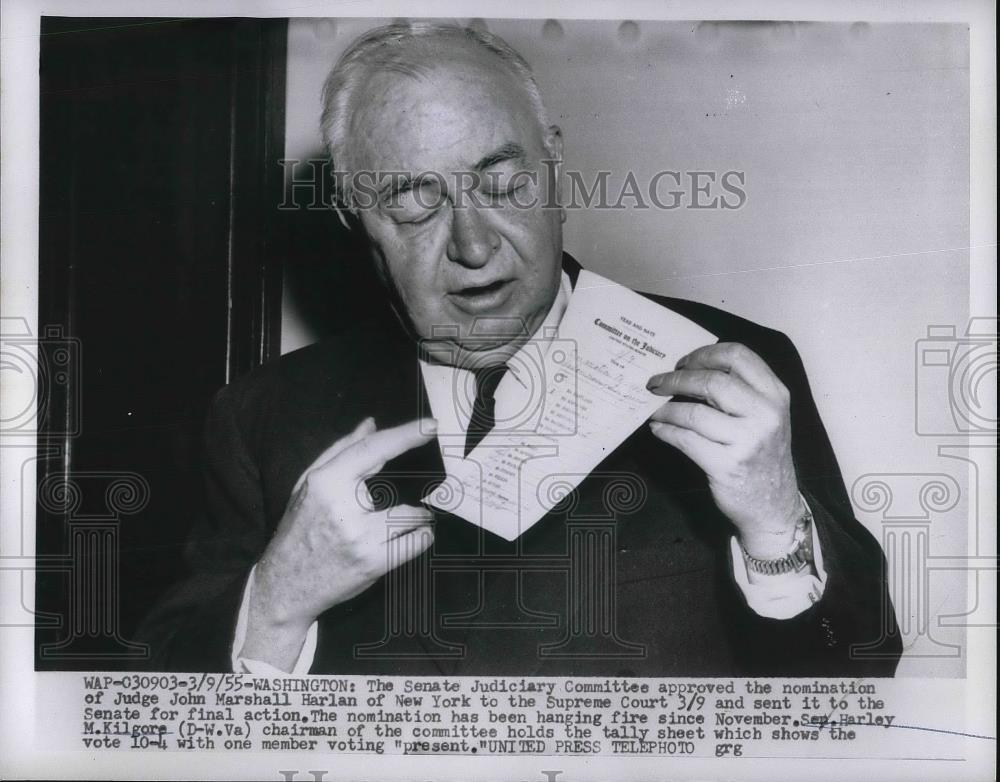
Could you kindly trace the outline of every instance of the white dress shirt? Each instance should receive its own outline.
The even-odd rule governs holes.
[[[761,616],[777,619],[788,619],[806,610],[822,596],[827,577],[814,523],[810,528],[814,560],[812,568],[779,575],[764,575],[748,570],[736,535],[731,538],[731,557],[736,582],[751,609]],[[475,378],[470,370],[430,362],[421,359],[419,363],[431,410],[438,422],[439,442],[443,457],[445,445],[454,446],[463,442],[471,416],[471,405],[455,404],[456,393],[464,393],[467,400],[475,399]],[[234,671],[263,675],[283,675],[287,673],[263,662],[242,657],[240,653],[245,640],[250,598],[254,583],[254,568],[250,572],[244,592],[234,636],[232,659]],[[572,291],[568,276],[564,271],[556,300],[532,341],[536,347],[555,336]],[[496,420],[504,420],[513,411],[523,409],[530,393],[527,384],[509,381],[498,387],[495,397]],[[309,629],[291,675],[306,675],[313,662],[317,641],[317,622],[313,622]],[[516,354],[508,364],[515,375],[518,363]]]

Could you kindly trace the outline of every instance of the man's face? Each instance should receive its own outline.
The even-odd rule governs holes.
[[[445,342],[449,353],[467,367],[504,361],[540,325],[555,298],[560,281],[562,242],[560,210],[555,206],[556,161],[562,161],[559,128],[542,129],[522,86],[488,54],[461,49],[428,61],[432,71],[417,78],[394,74],[377,74],[371,81],[351,123],[353,170],[375,172],[374,185],[359,213],[371,241],[381,275],[392,288],[407,320],[418,337]]]

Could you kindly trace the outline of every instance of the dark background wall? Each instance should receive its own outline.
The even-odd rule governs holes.
[[[284,135],[285,20],[202,20],[45,18],[41,29],[39,325],[57,327],[48,350],[66,358],[61,375],[50,377],[40,404],[46,411],[39,438],[37,539],[40,567],[37,582],[37,665],[41,668],[110,669],[141,661],[145,650],[129,641],[138,621],[179,572],[183,539],[200,504],[199,450],[202,422],[211,393],[231,379],[278,353],[281,225],[276,222]],[[59,339],[71,348],[58,354]]]

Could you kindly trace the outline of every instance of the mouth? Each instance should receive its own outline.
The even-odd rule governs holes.
[[[513,280],[497,280],[481,286],[471,286],[459,289],[450,293],[449,296],[458,308],[470,314],[476,314],[491,311],[501,306],[508,300],[514,289]]]

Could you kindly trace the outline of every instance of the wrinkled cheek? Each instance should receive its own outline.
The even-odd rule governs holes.
[[[437,284],[435,269],[431,266],[415,266],[405,270],[396,277],[397,294],[406,309],[412,324],[422,336],[431,337],[433,326],[444,326],[454,322],[454,318],[447,317],[446,296]]]
[[[432,242],[425,239],[414,239],[408,245],[395,237],[391,237],[382,246],[380,261],[383,279],[393,287],[399,300],[407,307],[411,318],[433,311],[441,300],[440,286],[437,278],[438,266],[436,262]]]
[[[410,289],[404,296],[403,300],[414,325],[422,336],[430,337],[434,326],[442,324],[441,303],[439,299],[428,292]]]
[[[537,206],[532,209],[524,210],[512,209],[508,210],[508,220],[513,232],[520,237],[520,241],[528,251],[522,254],[530,256],[556,248],[561,249],[561,222],[559,209],[549,209]]]

